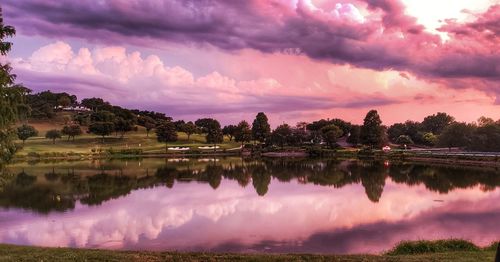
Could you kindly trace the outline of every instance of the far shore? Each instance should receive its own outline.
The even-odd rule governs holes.
[[[19,155],[14,158],[15,162],[34,161],[75,161],[82,160],[105,159],[168,158],[177,158],[181,157],[185,158],[214,157],[244,157],[267,158],[312,158],[306,150],[293,150],[265,152],[252,155],[250,151],[222,151],[220,150],[215,152],[207,150],[206,152],[189,153],[181,152],[157,153],[129,154],[116,154],[112,155],[106,154],[63,153],[58,152],[41,154],[36,156],[30,155]],[[457,157],[423,156],[408,155],[396,156],[388,154],[377,154],[368,158],[359,156],[357,151],[349,150],[343,150],[323,156],[315,156],[321,158],[352,159],[377,160],[384,160],[408,162],[413,162],[450,165],[461,165],[483,167],[500,167],[500,159],[496,158],[468,158],[464,159]]]

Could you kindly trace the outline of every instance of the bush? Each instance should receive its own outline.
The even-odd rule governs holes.
[[[425,241],[405,241],[400,243],[390,251],[386,254],[391,255],[409,255],[431,253],[456,252],[457,251],[480,251],[480,248],[472,243],[465,240],[451,239],[449,240]]]
[[[488,246],[485,248],[483,249],[486,251],[497,251],[498,247],[500,243],[500,242],[494,242],[489,246]]]

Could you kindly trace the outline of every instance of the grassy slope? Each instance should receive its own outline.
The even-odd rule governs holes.
[[[0,261],[460,261],[494,261],[495,251],[456,252],[413,255],[397,255],[393,256],[383,255],[379,256],[373,255],[327,255],[287,254],[274,255],[260,254],[230,254],[196,253],[156,252],[112,251],[106,250],[73,249],[65,248],[50,248],[28,247],[5,245],[0,245]]]
[[[144,128],[139,127],[138,131],[128,132],[123,139],[114,135],[107,137],[103,143],[101,138],[94,135],[85,133],[81,136],[76,137],[75,141],[67,141],[67,137],[57,140],[54,145],[51,140],[45,138],[45,134],[48,130],[55,129],[61,130],[64,125],[64,115],[58,115],[54,120],[48,121],[39,121],[33,120],[28,123],[34,126],[39,132],[38,136],[28,139],[25,143],[23,149],[18,152],[18,155],[25,155],[31,152],[35,152],[40,154],[47,153],[67,153],[71,152],[76,153],[90,153],[92,148],[101,148],[105,149],[112,148],[115,150],[130,148],[140,148],[146,153],[165,153],[165,144],[157,142],[154,132],[151,131],[148,138]],[[179,133],[177,142],[169,144],[169,146],[188,146],[195,150],[199,146],[207,146],[204,135],[191,135],[189,142],[185,133]],[[240,144],[233,141],[229,142],[226,136],[225,140],[221,147],[227,149],[239,147]]]

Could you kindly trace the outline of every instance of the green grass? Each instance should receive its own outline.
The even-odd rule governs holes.
[[[65,154],[69,153],[84,154],[90,154],[92,149],[100,149],[105,150],[111,148],[116,151],[124,149],[140,149],[145,153],[156,154],[165,153],[165,144],[157,142],[155,133],[150,131],[149,138],[144,128],[139,127],[137,131],[127,132],[123,138],[114,135],[106,137],[103,142],[102,138],[91,134],[85,134],[76,137],[74,141],[67,141],[67,136],[57,140],[55,144],[51,140],[44,138],[46,130],[55,129],[62,129],[63,124],[56,121],[54,123],[40,122],[29,123],[39,130],[39,136],[28,139],[23,146],[18,152],[18,156],[25,156],[32,152],[40,155],[47,154],[58,153]],[[167,145],[170,147],[180,146],[182,147],[186,146],[190,147],[194,150],[199,150],[198,146],[207,146],[204,135],[196,134],[192,135],[188,141],[186,133],[179,132],[178,135],[178,141]],[[230,149],[240,147],[239,143],[230,140],[226,137],[224,141],[220,146],[221,149]],[[18,144],[23,144],[19,140]]]
[[[495,251],[479,249],[474,251],[460,251],[436,253],[431,253],[395,255],[323,255],[301,254],[238,254],[216,253],[185,253],[175,252],[123,251],[100,250],[88,249],[54,248],[31,247],[7,245],[0,244],[0,261],[456,261],[460,262],[467,261],[493,261],[495,256]]]

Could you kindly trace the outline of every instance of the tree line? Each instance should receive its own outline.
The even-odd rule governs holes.
[[[469,150],[486,151],[500,151],[500,121],[485,117],[480,117],[476,123],[457,122],[454,117],[442,112],[427,116],[420,122],[409,120],[403,123],[396,123],[389,126],[384,126],[377,110],[369,110],[360,126],[338,118],[330,119],[322,119],[308,123],[300,122],[293,126],[286,123],[279,125],[273,130],[270,125],[267,115],[263,112],[259,112],[251,124],[244,120],[236,124],[222,126],[218,120],[213,118],[201,118],[195,121],[174,120],[165,114],[152,111],[131,110],[117,106],[112,105],[100,98],[87,98],[78,103],[76,96],[65,93],[53,93],[47,90],[33,95],[29,89],[22,88],[22,93],[27,94],[28,99],[23,107],[26,115],[30,115],[33,106],[41,104],[40,100],[44,101],[49,104],[51,108],[58,108],[62,103],[90,108],[92,111],[76,113],[61,130],[49,130],[45,136],[54,142],[65,135],[69,140],[83,134],[82,126],[86,126],[89,133],[95,134],[103,139],[113,134],[123,138],[127,132],[137,130],[137,126],[142,126],[146,131],[147,137],[154,130],[157,140],[165,144],[165,149],[168,150],[168,144],[178,141],[178,132],[184,132],[189,140],[193,134],[204,134],[207,144],[213,144],[215,149],[218,144],[223,143],[225,136],[231,141],[239,142],[243,146],[249,143],[260,146],[282,148],[309,145],[322,145],[329,148],[337,148],[339,139],[354,146],[362,145],[372,149],[379,148],[385,145],[394,144],[398,145],[402,148],[408,148],[413,146],[428,147],[461,147]],[[17,128],[17,135],[23,142],[30,137],[37,135],[38,131],[26,123]],[[46,115],[42,118],[51,119],[54,115]],[[40,114],[36,118],[40,119]]]

